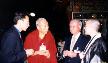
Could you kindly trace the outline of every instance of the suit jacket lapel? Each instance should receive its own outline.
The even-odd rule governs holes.
[[[81,33],[77,40],[73,48],[73,50],[77,49],[77,47],[80,48],[79,46],[81,41]]]

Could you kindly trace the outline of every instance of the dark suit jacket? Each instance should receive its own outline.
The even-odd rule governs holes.
[[[73,50],[77,49],[78,47],[80,51],[83,51],[86,45],[89,40],[87,37],[81,34],[80,35],[76,43],[73,48]],[[77,53],[77,57],[71,58],[69,57],[65,57],[64,60],[65,63],[81,63],[81,61],[78,54]],[[68,37],[65,39],[64,51],[65,50],[70,50],[70,47],[72,35]]]
[[[1,62],[0,63],[24,63],[24,61],[26,57],[26,52],[25,52],[23,47],[23,43],[20,37],[18,30],[13,26],[4,34],[4,36],[2,38],[0,48],[0,58]]]

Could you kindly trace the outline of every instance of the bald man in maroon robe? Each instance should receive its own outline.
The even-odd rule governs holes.
[[[37,29],[30,33],[26,38],[24,45],[25,49],[30,49],[31,48],[35,50],[35,53],[31,56],[27,58],[28,63],[57,63],[56,54],[57,51],[54,38],[49,30],[49,26],[47,20],[44,18],[40,18],[36,21],[36,25]]]

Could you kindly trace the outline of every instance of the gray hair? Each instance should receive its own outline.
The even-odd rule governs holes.
[[[44,18],[38,18],[36,21],[36,26],[38,26],[41,22],[46,21],[48,21]]]
[[[82,27],[82,22],[78,19],[74,19],[69,22],[73,21],[78,22],[80,26],[81,29]]]

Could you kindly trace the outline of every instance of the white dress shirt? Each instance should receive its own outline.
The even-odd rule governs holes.
[[[76,43],[81,33],[80,32],[76,35],[73,35],[71,39],[70,50],[71,52],[73,50],[74,46]]]

